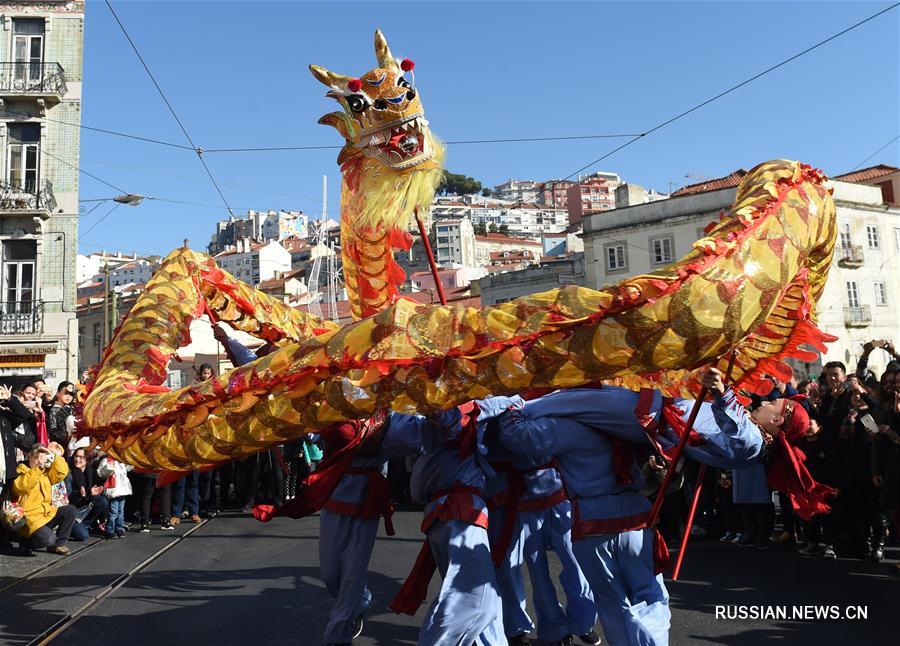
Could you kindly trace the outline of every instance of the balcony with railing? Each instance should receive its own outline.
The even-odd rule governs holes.
[[[860,306],[848,306],[844,307],[844,313],[845,325],[848,327],[865,327],[871,324],[872,320],[870,310],[870,306],[866,305]]]
[[[43,211],[47,217],[57,210],[57,203],[54,195],[52,182],[48,180],[27,181],[23,184],[11,183],[0,180],[0,212],[11,213],[30,211]]]
[[[53,102],[60,102],[66,94],[67,88],[64,71],[60,63],[28,62],[0,62],[0,97],[7,96],[17,96],[39,98]]]
[[[16,301],[12,302],[0,302],[0,335],[34,335],[43,333],[43,317],[46,304],[42,301]]]
[[[863,250],[861,245],[843,245],[838,248],[838,262],[840,266],[852,268],[861,267],[864,263],[864,257]]]

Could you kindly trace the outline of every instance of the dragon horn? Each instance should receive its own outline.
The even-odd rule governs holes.
[[[374,44],[377,63],[380,68],[389,68],[398,71],[399,67],[389,48],[386,40],[382,32],[376,28],[374,39]]]
[[[309,69],[315,78],[325,85],[337,90],[346,90],[351,77],[336,73],[316,65],[309,65]]]

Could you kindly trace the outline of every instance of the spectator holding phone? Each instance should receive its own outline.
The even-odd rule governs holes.
[[[73,405],[76,395],[75,385],[68,381],[64,381],[59,385],[55,399],[47,415],[47,427],[50,440],[63,446],[67,446],[70,438],[71,421],[68,419],[75,416]]]
[[[27,464],[20,464],[17,469],[17,476],[12,485],[12,491],[25,513],[25,523],[18,533],[35,549],[46,547],[49,552],[62,555],[69,555],[70,551],[66,544],[69,538],[76,515],[76,509],[73,505],[54,506],[51,491],[53,485],[63,482],[69,470],[63,455],[63,448],[57,442],[52,442],[47,446],[37,443],[32,447]]]

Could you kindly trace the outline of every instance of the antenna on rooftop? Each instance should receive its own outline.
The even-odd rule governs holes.
[[[321,269],[322,256],[327,252],[327,175],[323,175],[323,194],[321,218],[317,226],[313,224],[314,233],[313,238],[313,253],[316,254],[310,274],[308,287],[309,291],[309,302],[308,309],[311,314],[322,319],[321,301],[322,295],[319,290],[319,276]]]

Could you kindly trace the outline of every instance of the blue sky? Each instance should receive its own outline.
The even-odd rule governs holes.
[[[355,77],[374,67],[372,40],[375,27],[383,29],[395,55],[416,61],[416,81],[433,131],[445,140],[583,135],[642,132],[891,4],[887,2],[400,2],[150,2],[113,0],[113,5],[198,147],[213,148],[340,144],[337,132],[315,121],[335,106],[306,68],[312,62]],[[900,127],[900,7],[628,147],[590,170],[616,171],[626,180],[662,191],[691,182],[686,173],[715,177],[776,157],[800,159],[834,174],[848,171],[898,134]],[[82,130],[81,168],[127,191],[206,206],[150,201],[136,208],[120,207],[80,241],[82,254],[105,248],[164,254],[188,238],[194,248],[204,249],[218,220],[228,216],[197,158],[191,152]],[[183,136],[102,1],[91,0],[86,10],[83,124],[183,144]],[[329,211],[337,212],[340,179],[334,150],[307,151],[205,154],[205,159],[237,215],[250,209],[300,209],[313,215],[321,210],[321,175],[329,177]],[[449,146],[446,168],[494,186],[510,177],[540,179],[564,177],[626,140],[602,140]],[[82,175],[81,199],[113,197],[113,189]],[[896,141],[864,165],[884,162],[900,166],[900,145]],[[109,210],[103,205],[82,219],[83,232]]]

